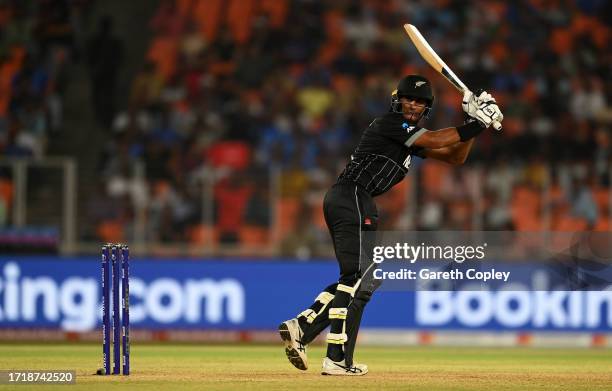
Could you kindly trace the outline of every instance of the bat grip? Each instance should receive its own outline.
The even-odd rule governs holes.
[[[500,131],[502,128],[502,124],[500,122],[496,121],[495,120],[492,124],[493,127],[498,131]]]

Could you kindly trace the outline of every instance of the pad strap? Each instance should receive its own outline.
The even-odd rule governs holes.
[[[317,313],[313,310],[309,308],[305,310],[298,314],[298,317],[303,316],[306,318],[307,322],[308,323],[312,323],[315,319],[317,315]]]
[[[330,308],[329,311],[329,319],[340,319],[345,320],[347,316],[348,310],[347,308]]]
[[[326,305],[333,300],[334,296],[333,294],[325,291],[323,292],[322,292],[317,296],[315,300],[320,302],[324,305]]]
[[[307,323],[312,324],[318,315],[319,316],[323,312],[328,304],[333,300],[334,296],[331,292],[323,291],[317,296],[315,300],[321,303],[321,309],[317,312],[310,308],[307,309],[298,314],[298,317],[303,316],[306,318]]]
[[[354,295],[356,290],[355,287],[353,287],[341,284],[338,284],[337,289],[339,291],[345,292],[350,294],[352,298]],[[355,286],[358,287],[358,285]]]
[[[338,344],[343,345],[348,339],[348,338],[346,333],[328,333],[327,335],[326,342],[332,344]]]

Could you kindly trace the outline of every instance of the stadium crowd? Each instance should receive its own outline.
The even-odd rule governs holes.
[[[503,133],[490,132],[479,138],[467,165],[459,170],[430,162],[418,165],[404,187],[382,200],[383,229],[414,227],[425,229],[519,229],[524,230],[563,229],[607,228],[610,156],[610,82],[609,27],[604,20],[606,2],[595,1],[568,2],[564,1],[478,2],[466,8],[458,1],[409,2],[395,1],[321,1],[249,0],[231,1],[164,0],[150,23],[153,35],[145,66],[133,81],[129,105],[115,117],[116,148],[125,154],[115,160],[144,160],[151,199],[141,195],[148,191],[132,191],[133,201],[149,204],[151,239],[201,241],[201,201],[195,184],[213,168],[222,173],[214,187],[215,210],[214,236],[223,242],[266,240],[266,235],[253,235],[249,227],[269,228],[273,220],[279,224],[285,252],[306,251],[327,235],[319,212],[323,192],[332,183],[370,119],[388,110],[389,95],[400,75],[420,72],[435,83],[436,105],[428,129],[461,123],[460,96],[421,60],[400,27],[407,20],[420,27],[436,50],[470,86],[489,88],[499,101],[506,116]],[[268,172],[280,172],[280,199],[269,209]],[[111,158],[105,168],[110,181],[123,177]],[[411,203],[417,203],[411,222],[406,217]],[[553,221],[543,222],[543,208],[547,208]],[[116,186],[121,189],[134,189],[138,186]],[[472,217],[480,210],[480,222]]]
[[[32,158],[39,159],[45,156],[49,137],[60,133],[63,124],[65,91],[70,82],[68,66],[82,56],[77,37],[83,35],[83,25],[91,6],[91,0],[54,0],[20,1],[0,1],[0,158]],[[13,185],[10,173],[3,170],[0,173],[0,228],[8,223],[13,194]]]
[[[128,105],[113,112],[112,139],[102,155],[101,174],[105,179],[105,194],[120,202],[106,207],[116,209],[112,221],[100,221],[98,235],[105,240],[130,240],[129,228],[139,211],[145,211],[147,240],[201,244],[212,237],[215,242],[259,244],[278,239],[285,254],[316,254],[317,243],[328,240],[320,209],[323,192],[333,183],[363,130],[374,117],[389,110],[390,93],[401,76],[410,73],[424,74],[433,82],[436,97],[433,115],[424,125],[432,130],[458,124],[463,120],[458,92],[424,63],[401,28],[407,20],[418,26],[439,54],[471,88],[487,88],[498,100],[505,116],[503,133],[487,132],[478,139],[466,165],[459,169],[428,161],[416,162],[404,184],[380,200],[383,228],[563,230],[608,229],[610,172],[610,105],[612,90],[610,76],[610,2],[601,1],[492,1],[471,3],[449,0],[424,1],[214,0],[162,0],[149,24],[152,34],[147,57],[131,84]],[[206,208],[201,185],[206,183],[214,200],[209,226],[201,223]],[[134,167],[144,162],[146,182],[134,178]],[[40,105],[23,103],[23,110],[38,110]]]

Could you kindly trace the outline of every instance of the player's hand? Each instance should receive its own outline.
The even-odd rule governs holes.
[[[477,92],[476,100],[478,103],[479,109],[485,111],[485,108],[489,107],[489,111],[488,115],[493,118],[492,124],[498,131],[501,130],[501,122],[503,121],[504,117],[496,102],[495,98],[490,94],[485,91],[481,90]]]
[[[487,92],[483,90],[478,90],[475,95],[475,98],[478,103],[478,104],[485,103],[496,103],[495,99],[492,95]]]
[[[485,91],[483,91],[477,96],[470,91],[465,91],[462,103],[462,108],[467,115],[478,120],[481,125],[486,128],[490,127],[494,123],[501,123],[503,120],[503,115],[500,110],[493,97]]]
[[[465,114],[474,119],[479,108],[479,103],[476,98],[476,94],[468,90],[464,92],[464,95],[462,101],[462,108]]]

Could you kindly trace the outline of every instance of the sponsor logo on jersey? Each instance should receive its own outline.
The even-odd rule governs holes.
[[[412,131],[415,127],[416,126],[411,126],[407,123],[405,121],[402,125],[403,128],[407,130],[407,132],[408,132]]]

